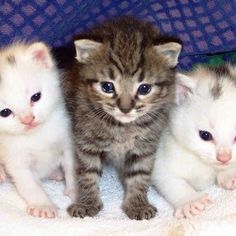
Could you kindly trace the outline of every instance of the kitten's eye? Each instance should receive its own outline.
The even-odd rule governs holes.
[[[114,93],[115,89],[113,83],[109,82],[101,82],[101,87],[103,92],[108,93]]]
[[[6,108],[0,111],[0,116],[5,117],[7,117],[12,114],[12,111],[10,109]]]
[[[32,102],[36,102],[40,100],[41,96],[41,92],[39,92],[31,96],[31,100]]]
[[[146,94],[150,93],[152,86],[151,84],[141,84],[139,87],[137,92],[139,93],[137,94],[144,95],[148,95]]]
[[[200,129],[199,134],[200,138],[204,140],[205,141],[209,141],[213,140],[213,137],[211,133],[207,131],[201,131]]]

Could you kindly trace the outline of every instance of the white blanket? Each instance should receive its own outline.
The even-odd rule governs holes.
[[[13,185],[9,182],[0,184],[0,236],[10,236],[14,235],[27,236],[106,236],[110,235],[115,236],[146,236],[150,235],[161,236],[180,236],[187,235],[191,236],[200,235],[223,235],[227,236],[232,235],[236,236],[236,191],[230,192],[214,186],[207,191],[215,202],[200,216],[185,220],[177,220],[172,217],[173,210],[152,188],[149,192],[149,199],[158,209],[158,216],[151,220],[137,221],[128,219],[120,208],[123,196],[123,191],[121,186],[113,169],[107,167],[104,171],[100,186],[104,207],[97,217],[93,218],[86,217],[85,219],[71,218],[67,215],[66,208],[71,202],[69,198],[63,195],[64,184],[61,182],[51,181],[45,182],[43,186],[59,209],[59,216],[55,219],[45,219],[30,217],[25,211],[25,203],[18,195]]]

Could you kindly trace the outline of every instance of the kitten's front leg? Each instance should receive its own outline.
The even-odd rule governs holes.
[[[148,154],[143,153],[142,155],[137,155],[132,153],[128,153],[125,160],[124,173],[125,196],[123,201],[122,208],[129,218],[138,220],[149,219],[155,216],[157,211],[156,208],[149,203],[147,197],[147,192],[149,187],[150,181],[150,177],[152,169],[153,163],[153,154],[148,153]]]
[[[75,203],[68,207],[68,213],[74,217],[78,217],[83,218],[87,216],[93,217],[101,210],[103,206],[102,202],[100,198],[99,187],[99,181],[102,171],[102,165],[100,156],[101,152],[97,151],[88,150],[84,148],[80,151],[77,149],[78,166],[76,170],[77,179],[76,180],[76,198]]]
[[[207,194],[201,192],[197,192],[186,180],[179,177],[170,176],[166,174],[162,176],[156,176],[153,180],[154,185],[156,185],[157,189],[160,193],[160,194],[164,196],[170,204],[174,206],[175,210],[174,215],[177,218],[189,218],[195,215],[199,214],[206,209],[206,207],[212,203],[210,199]]]
[[[65,182],[66,186],[64,194],[67,195],[74,201],[76,200],[76,191],[75,170],[76,168],[75,163],[74,150],[72,146],[73,145],[67,145],[69,146],[64,149],[64,154],[62,162],[62,166],[64,171],[65,177]]]
[[[13,181],[15,184],[16,188],[23,199],[26,201],[27,205],[27,212],[31,215],[37,217],[51,218],[55,218],[57,214],[57,210],[56,208],[52,203],[44,191],[41,186],[35,179],[34,175],[32,174],[31,170],[24,166],[14,166],[14,168],[9,168],[8,171],[11,176]]]

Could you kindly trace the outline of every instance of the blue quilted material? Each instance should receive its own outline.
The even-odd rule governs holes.
[[[201,56],[206,54],[236,50],[236,0],[166,0],[124,0],[120,1],[114,0],[36,0],[0,0],[0,40],[1,46],[8,44],[14,40],[18,39],[35,40],[42,40],[53,47],[57,47],[67,45],[71,40],[74,35],[87,30],[96,24],[113,17],[124,15],[132,15],[138,18],[150,21],[158,26],[162,32],[177,35],[184,41],[184,49],[181,55],[181,64],[182,68],[186,68],[190,66],[192,62],[201,60]]]

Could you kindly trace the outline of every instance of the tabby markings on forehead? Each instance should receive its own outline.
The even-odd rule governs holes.
[[[145,72],[142,70],[139,75],[138,80],[138,82],[142,82],[144,80],[145,76]]]
[[[8,56],[7,57],[7,62],[12,65],[16,64],[16,60],[14,55],[10,55]]]
[[[235,83],[234,84],[236,87],[236,78],[234,78],[232,74],[230,69],[227,64],[223,65],[214,67],[211,67],[209,68],[210,72],[214,72],[216,76],[217,81],[218,80],[222,80],[223,78],[221,77],[224,77],[229,80]]]
[[[221,82],[219,79],[214,85],[211,90],[211,94],[214,100],[218,99],[222,94],[222,87]]]
[[[110,62],[118,69],[120,73],[122,73],[124,69],[121,63],[118,58],[115,58],[113,54],[112,56],[112,53],[110,53],[109,58]]]
[[[109,68],[108,71],[109,78],[112,80],[115,80],[115,77],[114,72],[112,68]]]
[[[223,76],[230,77],[230,72],[229,68],[225,65],[219,65],[221,66],[209,67],[210,72],[211,71],[212,71],[219,77]]]

